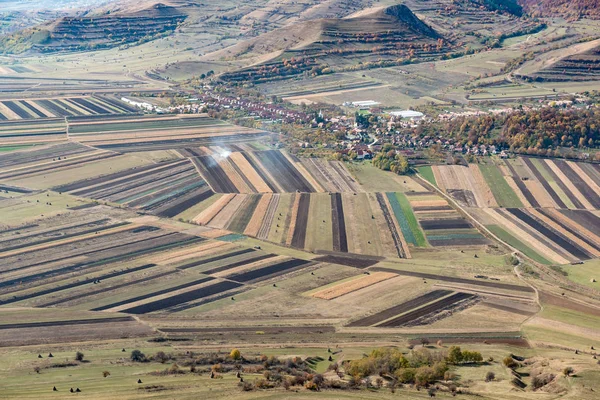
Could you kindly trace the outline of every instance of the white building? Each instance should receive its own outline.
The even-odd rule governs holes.
[[[402,111],[393,111],[389,113],[391,116],[404,119],[410,119],[414,121],[420,120],[424,117],[423,113],[411,110],[404,110]]]
[[[361,109],[367,109],[380,105],[380,103],[375,101],[369,100],[365,101],[357,101],[349,103],[344,103],[344,105],[350,104],[353,107]]]

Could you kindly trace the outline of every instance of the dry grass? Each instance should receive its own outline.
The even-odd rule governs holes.
[[[375,284],[397,276],[397,274],[385,272],[376,272],[369,275],[365,275],[356,279],[336,285],[312,294],[313,297],[330,300],[355,291]]]

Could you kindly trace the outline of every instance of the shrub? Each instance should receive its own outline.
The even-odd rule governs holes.
[[[110,376],[110,372],[108,371],[103,371],[102,374],[105,379],[106,377]]]
[[[563,370],[563,375],[566,376],[570,376],[573,372],[574,371],[572,367],[565,367]]]
[[[158,351],[154,357],[155,360],[161,363],[164,363],[170,359],[172,357],[170,357],[164,352],[162,351]]]
[[[241,352],[237,349],[232,349],[230,353],[230,357],[234,360],[239,360],[241,357]]]
[[[139,350],[135,349],[137,350],[133,350],[130,357],[131,361],[136,362],[144,362],[147,360],[145,355]]]
[[[535,390],[539,389],[544,386],[551,382],[554,378],[555,376],[552,374],[541,374],[534,376],[532,380],[532,385],[534,389]]]
[[[485,381],[488,382],[495,380],[495,373],[491,371],[488,371],[486,375]]]
[[[81,362],[84,360],[84,354],[82,352],[78,351],[79,352],[76,352],[75,360]]]
[[[518,367],[520,365],[510,356],[508,356],[503,359],[503,364],[507,367],[511,369],[514,369]]]

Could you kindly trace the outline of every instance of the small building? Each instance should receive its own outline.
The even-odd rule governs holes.
[[[415,121],[421,120],[424,116],[424,114],[420,112],[412,110],[404,110],[402,111],[393,111],[389,113],[392,116],[398,118],[405,119],[409,119]]]
[[[358,101],[352,102],[349,104],[353,107],[361,109],[369,109],[374,107],[380,104],[381,103],[372,100],[368,100],[366,101]]]

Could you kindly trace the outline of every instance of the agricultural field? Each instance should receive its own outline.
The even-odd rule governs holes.
[[[88,198],[100,201],[113,203],[140,210],[163,217],[174,217],[199,203],[208,199],[214,194],[203,179],[198,174],[192,163],[186,159],[176,161],[152,164],[137,168],[128,169],[122,171],[53,188],[56,192],[66,192],[74,196]]]
[[[140,111],[112,96],[94,96],[92,97],[67,97],[63,98],[33,99],[0,100],[0,121],[12,120],[58,118],[81,116],[118,114],[134,114]]]
[[[135,152],[174,149],[214,144],[218,145],[222,144],[254,141],[269,134],[266,132],[232,125],[201,115],[193,115],[152,115],[104,116],[93,116],[72,118],[69,122],[69,139],[91,146],[121,152]]]
[[[256,151],[232,151],[227,147],[205,147],[197,149],[186,149],[180,153],[189,156],[216,193],[280,193],[303,192],[309,193],[326,192],[359,192],[359,186],[341,162],[335,161],[327,161],[311,158],[302,160],[286,152],[276,150]]]
[[[543,264],[553,263],[565,264],[597,258],[600,243],[598,217],[594,212],[598,209],[600,190],[598,177],[600,171],[595,164],[525,157],[507,160],[491,159],[482,164],[472,164],[468,167],[458,166],[432,166],[431,170],[423,169],[424,177],[445,193],[489,228],[491,232],[503,241],[532,259]]]

